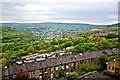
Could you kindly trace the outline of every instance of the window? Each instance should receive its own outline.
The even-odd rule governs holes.
[[[31,73],[34,75],[32,76],[35,76],[35,72]]]
[[[76,61],[76,66],[78,66],[78,63]]]
[[[83,62],[86,63],[86,61]]]
[[[80,61],[81,65],[83,62],[84,61]]]
[[[114,70],[114,66],[112,66],[112,70]]]
[[[72,63],[71,66],[74,66],[74,63]]]
[[[47,69],[45,69],[44,72],[47,72]]]
[[[51,68],[51,71],[54,71],[54,68]]]
[[[89,62],[89,60],[85,61],[88,62]]]
[[[115,68],[115,73],[119,74],[119,68]]]
[[[38,70],[41,72],[42,72],[42,70]]]
[[[96,59],[94,59],[94,62],[96,62]]]
[[[66,65],[67,70],[68,69],[68,65]]]
[[[110,65],[109,68],[110,70]]]
[[[42,74],[42,70],[39,70],[39,74],[41,75]]]
[[[91,60],[89,60],[89,63],[91,63]]]
[[[53,78],[53,74],[51,74],[51,78]]]
[[[40,74],[42,71],[43,70],[39,70]]]
[[[32,73],[35,74],[35,72]]]
[[[62,66],[62,69],[64,69],[64,66]]]
[[[66,65],[67,64],[63,65],[65,70],[66,70]]]
[[[58,67],[56,67],[56,70],[58,70]]]
[[[41,79],[42,79],[42,76],[38,77]]]

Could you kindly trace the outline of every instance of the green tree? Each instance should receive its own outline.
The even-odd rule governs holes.
[[[84,47],[79,46],[81,45],[76,45],[74,48],[73,52],[76,53],[81,53],[85,52],[85,51]]]
[[[109,34],[104,37],[109,38],[117,38],[119,36],[115,34]]]
[[[82,47],[86,50],[84,51],[93,51],[97,50],[96,45],[97,44],[91,42],[89,43],[82,43],[81,46]]]
[[[48,51],[46,50],[41,50],[38,52],[42,53],[46,53]]]
[[[71,72],[67,74],[66,77],[67,80],[77,80],[79,76],[77,72]]]
[[[106,55],[101,55],[103,56],[100,56],[98,60],[98,64],[101,68],[101,70],[103,70],[107,69],[107,63],[106,65],[107,60]]]
[[[54,38],[52,42],[53,45],[58,45],[59,44],[59,40],[61,39],[57,38]]]
[[[107,49],[113,47],[112,43],[105,39],[101,40],[100,43],[99,41],[97,45],[98,49]]]
[[[34,48],[35,47],[31,46],[27,49],[27,52],[32,53],[34,53]]]
[[[87,64],[81,64],[80,69],[81,70],[77,73],[80,75],[83,75],[91,71],[99,70],[101,68],[97,65],[89,64],[85,63]]]
[[[63,49],[64,48],[71,46],[73,46],[74,45],[72,41],[68,41],[62,44]]]
[[[62,70],[58,72],[58,77],[57,78],[65,77],[65,72],[66,71]]]
[[[2,58],[0,61],[1,64],[2,62],[2,66],[9,66],[10,62],[5,58]]]

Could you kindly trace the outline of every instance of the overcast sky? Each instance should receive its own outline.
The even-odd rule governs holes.
[[[83,23],[100,24],[110,24],[117,23],[118,21],[118,1],[120,0],[82,0],[84,1],[80,0],[2,0],[0,7],[2,7],[2,9],[0,11],[3,14],[1,15],[0,16],[0,22],[56,22],[73,23]]]

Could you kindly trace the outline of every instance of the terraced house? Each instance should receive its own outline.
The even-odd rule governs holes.
[[[107,67],[107,71],[117,74],[120,74],[120,58],[116,59],[112,59],[114,60],[108,62]]]
[[[25,71],[29,73],[30,74],[30,78],[34,77],[37,78],[41,79],[41,80],[45,78],[45,77],[52,78],[57,77],[59,71],[63,70],[67,73],[68,72],[79,71],[79,69],[80,65],[86,63],[91,64],[95,64],[98,62],[95,60],[98,60],[96,59],[102,55],[106,55],[110,56],[115,55],[120,55],[120,49],[116,48],[111,49],[113,50],[108,49],[104,50],[91,52],[82,54],[83,55],[79,54],[75,54],[77,55],[72,54],[70,55],[64,56],[53,58],[46,59],[41,61],[36,61],[27,63],[19,64],[14,64],[8,67],[2,67],[2,74],[3,78],[7,79],[5,80],[10,80],[14,78],[15,78],[15,74],[18,72]]]

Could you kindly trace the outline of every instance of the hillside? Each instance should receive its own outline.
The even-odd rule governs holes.
[[[58,29],[71,30],[75,30],[88,28],[96,26],[97,25],[85,24],[71,23],[55,23],[50,22],[46,23],[2,23],[3,26],[6,26],[16,28],[20,28],[29,29],[31,28],[40,29],[38,30],[43,29]]]
[[[69,37],[65,36],[61,38],[59,37],[55,37],[51,40],[48,40],[43,37],[42,37],[39,35],[35,35],[27,32],[17,28],[18,29],[14,28],[7,27],[4,27],[0,28],[2,31],[2,38],[1,36],[2,42],[2,54],[1,54],[3,58],[2,61],[4,62],[3,65],[9,65],[11,62],[8,61],[15,61],[13,60],[18,59],[22,56],[28,55],[31,54],[38,53],[40,54],[53,52],[57,50],[64,50],[66,54],[67,53],[71,52],[75,54],[99,50],[113,48],[118,47],[119,43],[118,43],[116,38],[119,36],[116,34],[111,36],[108,32],[106,35],[107,36],[97,36],[97,35],[93,37],[90,35],[92,35],[99,32],[97,31],[89,31],[81,33],[80,32],[76,32],[77,36],[75,37]],[[102,33],[104,31],[101,31],[98,33]],[[69,49],[67,48],[71,48],[72,46],[72,49]],[[66,33],[68,33],[67,30]],[[106,31],[106,28],[105,29]]]

